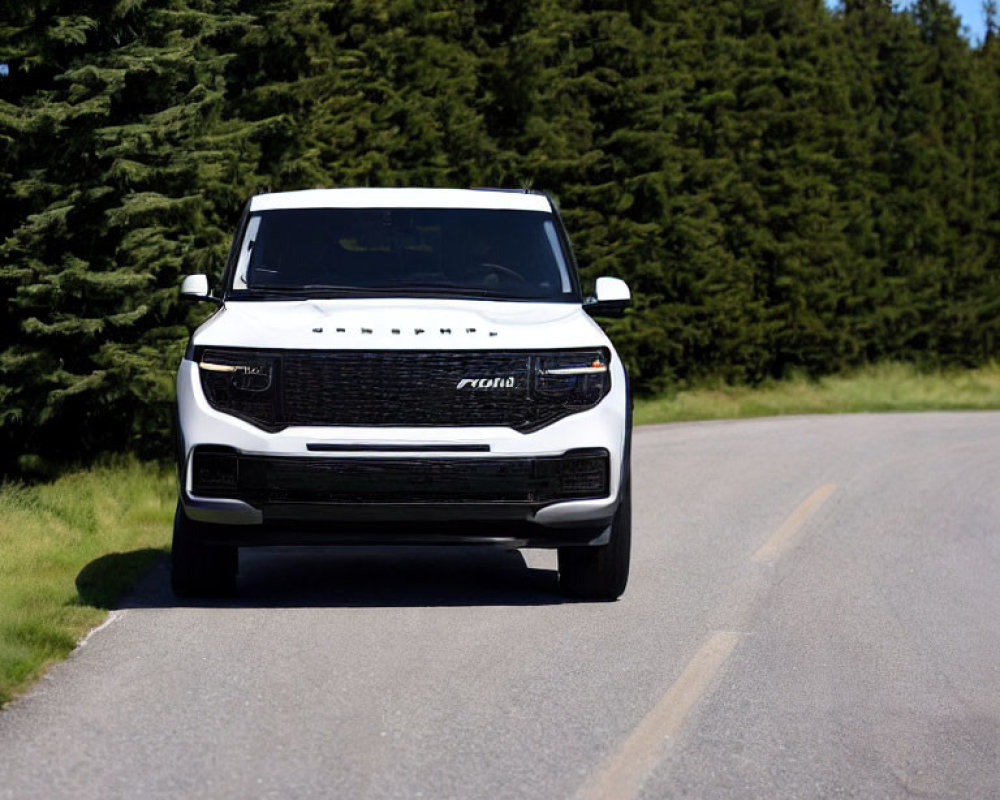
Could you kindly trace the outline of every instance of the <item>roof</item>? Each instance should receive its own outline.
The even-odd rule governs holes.
[[[303,208],[447,208],[517,210],[551,212],[552,208],[548,198],[541,194],[491,189],[388,188],[341,188],[337,189],[319,189],[256,195],[251,200],[250,211]]]

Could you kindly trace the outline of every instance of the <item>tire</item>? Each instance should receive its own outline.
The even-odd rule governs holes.
[[[188,519],[179,501],[175,513],[171,554],[171,587],[176,596],[183,598],[225,597],[234,594],[238,563],[238,550],[236,546],[205,543],[203,538],[213,526]]]
[[[611,525],[610,540],[607,545],[558,548],[559,585],[562,592],[568,596],[580,599],[603,601],[615,601],[625,590],[628,580],[630,561],[631,531],[631,493],[629,479],[624,486],[619,506]]]

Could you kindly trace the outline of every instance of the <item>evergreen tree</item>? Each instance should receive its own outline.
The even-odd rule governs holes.
[[[110,447],[162,453],[170,416],[172,377],[186,325],[175,299],[179,275],[216,267],[226,246],[212,192],[221,192],[227,226],[233,216],[227,205],[246,190],[232,185],[231,156],[205,135],[219,119],[227,57],[213,46],[249,22],[217,4],[164,2],[141,5],[55,1],[21,6],[7,37],[13,44],[12,74],[0,113],[0,134],[14,143],[9,182],[13,201],[4,210],[4,241],[0,248],[0,284],[7,315],[0,361],[0,450],[7,470],[16,456],[21,470],[44,470],[49,463],[81,458]]]
[[[798,369],[815,375],[881,359],[973,364],[997,357],[1000,304],[1000,53],[996,2],[985,1],[986,36],[975,48],[963,38],[950,2],[918,0],[902,11],[890,0],[844,0],[834,13],[820,0],[537,0],[149,0],[108,4],[94,0],[7,0],[0,33],[0,197],[0,472],[43,470],[108,449],[169,453],[173,372],[191,325],[205,312],[179,305],[175,288],[185,272],[219,273],[232,230],[247,197],[257,191],[347,185],[530,186],[551,191],[564,210],[586,282],[608,273],[631,283],[637,303],[625,320],[609,323],[639,393],[706,379],[752,382]]]

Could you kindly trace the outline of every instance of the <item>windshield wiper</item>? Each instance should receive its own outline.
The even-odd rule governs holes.
[[[296,286],[252,286],[245,290],[241,290],[241,294],[252,297],[315,297],[322,294],[337,296],[365,291],[360,287],[319,284],[309,284]]]
[[[472,287],[449,283],[395,283],[372,290],[381,293],[394,293],[400,291],[410,294],[429,295],[446,295],[482,297],[510,297],[509,293],[497,292],[483,287]]]

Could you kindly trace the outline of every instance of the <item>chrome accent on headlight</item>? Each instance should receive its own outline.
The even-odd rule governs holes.
[[[606,364],[596,362],[590,366],[549,369],[547,370],[540,370],[538,374],[545,375],[563,376],[572,375],[580,375],[600,373],[608,372],[608,368]]]
[[[201,361],[198,365],[200,369],[208,371],[230,373],[235,372],[240,368],[235,365],[218,364]]]
[[[611,354],[604,348],[598,350],[557,352],[540,356],[535,359],[533,390],[536,396],[559,402],[567,409],[578,410],[596,405],[610,390],[610,378],[608,366]]]
[[[212,348],[204,350],[198,363],[202,388],[209,403],[215,409],[228,413],[264,428],[274,427],[278,414],[278,397],[276,376],[279,360],[277,356],[248,351],[228,350]]]

